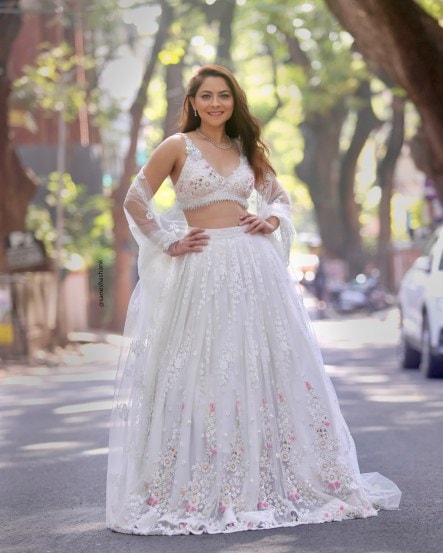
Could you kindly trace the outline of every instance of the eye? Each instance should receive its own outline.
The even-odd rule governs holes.
[[[210,98],[210,95],[206,93],[205,93],[201,95],[201,98],[205,100]]]
[[[230,98],[230,94],[228,93],[222,93],[221,96],[223,99],[227,99]]]

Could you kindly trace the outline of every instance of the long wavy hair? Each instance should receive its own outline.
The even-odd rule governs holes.
[[[269,150],[261,137],[261,128],[258,120],[250,113],[246,95],[235,78],[230,71],[220,65],[206,65],[199,68],[188,84],[181,112],[180,127],[181,132],[188,132],[193,131],[201,125],[200,115],[195,115],[190,99],[195,97],[198,91],[207,77],[220,77],[224,79],[233,95],[234,107],[232,117],[226,122],[225,131],[230,138],[239,139],[244,153],[254,173],[257,186],[264,180],[264,174],[269,171],[275,172],[268,158]]]

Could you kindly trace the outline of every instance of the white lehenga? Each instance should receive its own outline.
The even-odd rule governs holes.
[[[149,257],[140,255],[140,278],[129,305],[125,335],[128,344],[121,355],[111,427],[107,493],[107,525],[115,531],[136,534],[165,534],[214,533],[278,527],[373,516],[380,509],[397,509],[401,493],[395,484],[377,473],[360,474],[353,441],[340,411],[334,389],[324,369],[321,355],[296,285],[292,281],[272,236],[246,234],[243,227],[208,230],[210,241],[204,252],[171,258],[160,252]]]

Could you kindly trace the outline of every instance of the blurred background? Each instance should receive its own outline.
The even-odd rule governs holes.
[[[73,333],[122,332],[129,297],[136,281],[136,251],[121,207],[132,178],[162,139],[177,131],[177,121],[186,82],[198,66],[215,62],[230,68],[246,91],[252,112],[260,119],[278,176],[292,198],[293,218],[297,233],[292,262],[295,275],[321,305],[345,311],[338,295],[349,284],[376,288],[374,310],[393,303],[402,277],[420,253],[427,236],[443,221],[443,2],[439,0],[404,0],[397,2],[358,0],[273,1],[269,0],[21,0],[0,0],[0,359],[26,358],[41,350],[50,351],[67,343]],[[159,193],[159,203],[167,207],[174,197],[167,182]]]

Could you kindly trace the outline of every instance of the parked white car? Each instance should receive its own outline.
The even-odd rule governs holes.
[[[406,273],[401,281],[398,296],[401,319],[400,361],[404,368],[420,368],[424,375],[429,378],[443,376],[443,227],[439,227],[432,235],[423,253]]]

